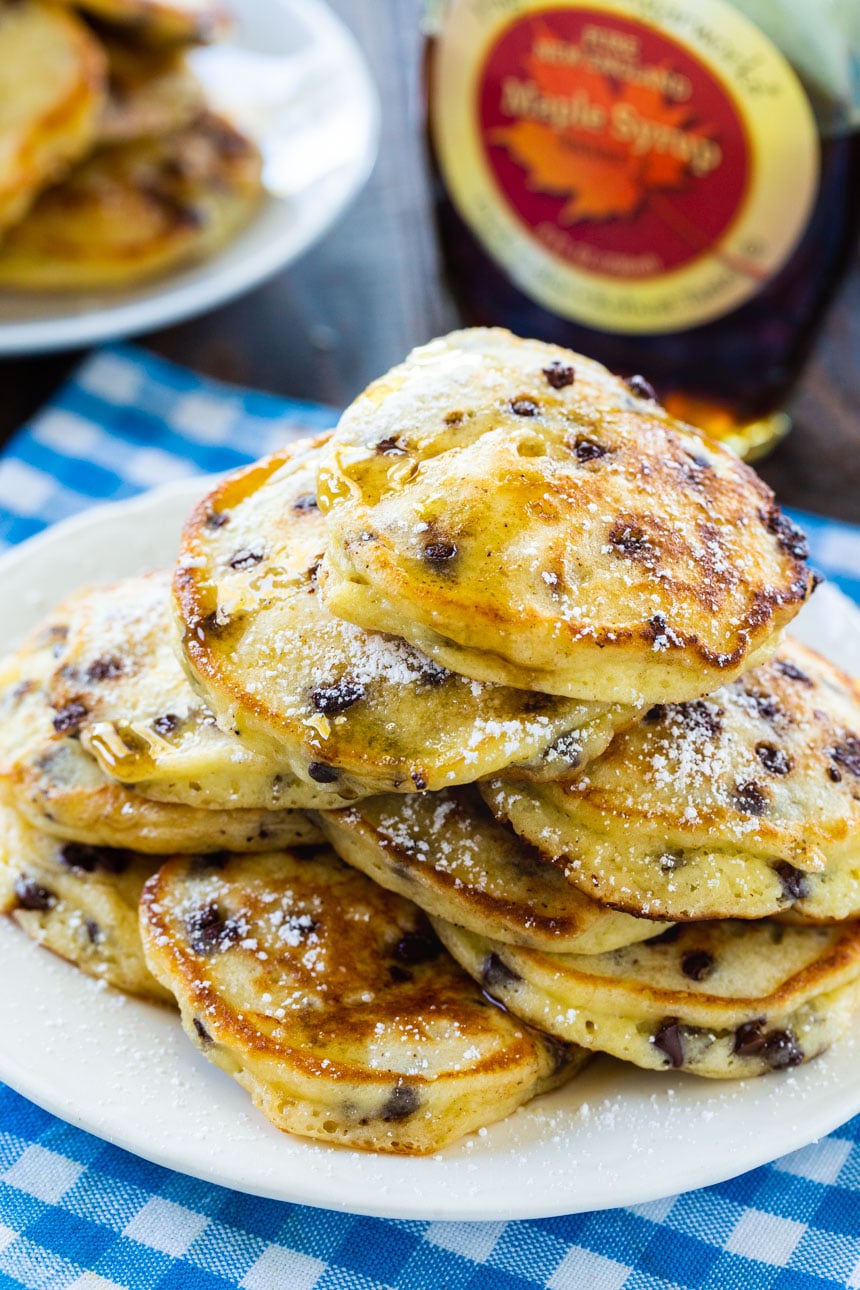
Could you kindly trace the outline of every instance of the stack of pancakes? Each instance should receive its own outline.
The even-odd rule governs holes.
[[[134,284],[208,255],[230,239],[252,214],[261,194],[261,160],[256,146],[231,124],[211,111],[186,59],[187,48],[216,36],[226,26],[226,12],[213,0],[0,0],[0,286],[22,290],[86,290]]]
[[[860,996],[860,699],[855,682],[782,633],[814,589],[802,538],[749,467],[664,412],[641,377],[625,383],[588,359],[499,331],[470,330],[426,346],[365,391],[330,435],[299,443],[220,482],[189,517],[174,575],[158,572],[73,596],[6,664],[0,721],[7,910],[30,933],[89,972],[144,997],[176,1000],[187,1033],[205,1055],[239,1080],[277,1126],[333,1142],[385,1151],[430,1152],[567,1079],[597,1050],[654,1070],[737,1078],[795,1066],[817,1055],[849,1026]]]

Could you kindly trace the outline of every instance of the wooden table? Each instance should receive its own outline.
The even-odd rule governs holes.
[[[146,337],[144,342],[167,357],[213,375],[285,394],[342,405],[411,347],[456,325],[456,314],[440,283],[421,144],[422,123],[417,78],[420,45],[418,0],[330,0],[333,7],[354,30],[365,49],[383,97],[383,134],[380,158],[368,187],[335,229],[293,268],[239,301],[208,316]],[[796,426],[790,437],[760,469],[785,502],[860,523],[860,257],[828,321],[792,409]],[[0,435],[7,435],[44,400],[78,355],[55,355],[0,364]]]

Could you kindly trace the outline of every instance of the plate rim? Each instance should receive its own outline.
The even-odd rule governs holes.
[[[26,356],[82,348],[99,343],[127,338],[186,321],[221,306],[254,289],[304,255],[340,218],[365,185],[374,168],[379,151],[381,128],[381,105],[376,85],[361,47],[349,27],[321,0],[276,0],[284,9],[297,11],[352,64],[355,76],[362,82],[368,126],[361,147],[347,169],[347,176],[335,199],[315,210],[301,244],[293,247],[288,217],[279,236],[274,234],[234,264],[222,264],[220,251],[197,266],[210,270],[193,282],[176,282],[174,273],[153,281],[154,293],[140,300],[123,300],[121,291],[115,304],[107,294],[105,306],[53,318],[0,321],[0,357]],[[75,299],[75,293],[55,293],[60,301]],[[238,241],[253,225],[253,221],[236,236]]]
[[[783,1078],[802,1083],[805,1074],[822,1072],[828,1096],[818,1099],[802,1093],[792,1122],[782,1125],[776,1148],[770,1125],[762,1135],[738,1134],[720,1167],[713,1168],[689,1153],[654,1170],[636,1168],[612,1180],[612,1195],[607,1195],[607,1180],[594,1179],[593,1197],[572,1198],[565,1189],[510,1187],[507,1201],[482,1203],[480,1190],[467,1191],[467,1185],[449,1199],[444,1196],[445,1172],[433,1173],[437,1161],[466,1168],[469,1156],[380,1157],[291,1138],[309,1149],[308,1155],[293,1156],[284,1176],[260,1179],[246,1163],[234,1162],[226,1168],[198,1157],[189,1162],[183,1140],[154,1136],[146,1120],[117,1123],[99,1102],[84,1108],[43,1070],[27,1069],[26,1055],[0,1041],[0,1078],[22,1096],[75,1127],[157,1165],[218,1186],[273,1200],[393,1220],[444,1221],[519,1221],[642,1205],[679,1193],[717,1184],[773,1161],[829,1134],[860,1111],[860,1078],[832,1080],[828,1067],[830,1056],[856,1059],[860,1039],[850,1035],[808,1066],[768,1078],[768,1083]],[[150,511],[155,517],[166,507],[187,507],[220,476],[195,473],[127,498],[93,505],[0,554],[0,581],[60,544],[71,561],[76,541],[82,533]],[[376,1199],[360,1166],[351,1177],[348,1162],[357,1156],[359,1166],[378,1160],[381,1175],[388,1161],[398,1161],[399,1167],[419,1176],[425,1168],[433,1199],[426,1201],[421,1189]],[[68,976],[70,990],[95,1002],[97,983],[47,954],[33,962],[44,963],[46,981],[52,968]],[[24,953],[43,954],[5,919],[0,926],[0,953],[6,936]],[[515,1168],[530,1149],[527,1145],[501,1148],[497,1166]],[[213,1075],[235,1089],[229,1077],[209,1066],[189,1044],[189,1054],[201,1067],[205,1079]],[[126,1025],[138,1008],[149,1011],[157,1006],[129,998],[124,1001]],[[621,1064],[599,1056],[590,1070],[620,1071]],[[669,1089],[672,1076],[653,1075],[654,1091]],[[686,1076],[681,1085],[702,1091],[707,1082]],[[312,1168],[317,1151],[329,1164],[329,1169]],[[753,1079],[732,1083],[733,1089],[764,1084]],[[94,584],[99,579],[83,576],[78,585]],[[43,613],[42,602],[34,602],[34,612]],[[253,1118],[261,1114],[247,1102]],[[506,1162],[508,1151],[520,1159]],[[725,1087],[726,1081],[709,1081],[713,1085]],[[348,1163],[339,1171],[337,1159]]]

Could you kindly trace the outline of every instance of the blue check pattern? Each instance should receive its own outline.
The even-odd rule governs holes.
[[[65,1290],[381,1290],[766,1290],[860,1289],[860,1116],[821,1141],[728,1183],[632,1208],[526,1222],[456,1223],[383,1221],[261,1200],[210,1185],[142,1161],[57,1119],[0,1084],[0,1287]],[[292,436],[332,425],[334,411],[210,382],[135,348],[116,346],[93,355],[0,456],[0,545],[14,544],[94,502],[127,497],[157,483],[199,472],[229,469],[272,450]],[[860,602],[860,529],[807,515],[795,515],[809,534],[816,566]]]

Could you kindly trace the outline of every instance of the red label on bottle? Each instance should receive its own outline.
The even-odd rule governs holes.
[[[434,68],[431,127],[443,178],[460,215],[519,287],[546,308],[575,321],[610,331],[652,333],[690,327],[733,311],[779,271],[802,235],[818,190],[818,134],[808,98],[788,62],[766,34],[726,0],[591,0],[586,4],[529,0],[451,0],[442,22]]]
[[[742,202],[749,172],[749,149],[743,122],[726,90],[702,62],[669,37],[641,23],[591,9],[554,8],[512,23],[491,49],[480,77],[480,122],[488,164],[503,194],[525,225],[555,253],[570,263],[617,278],[641,278],[668,271],[694,259],[723,236]]]

